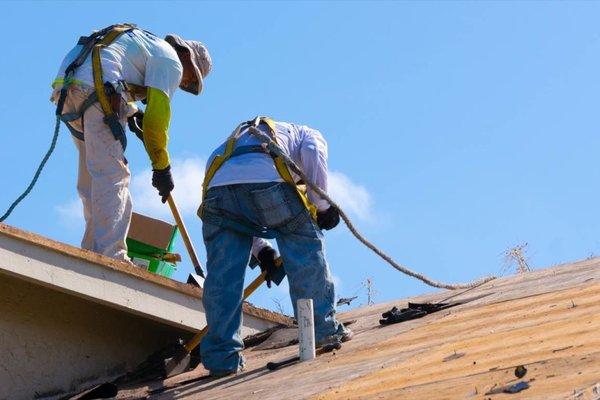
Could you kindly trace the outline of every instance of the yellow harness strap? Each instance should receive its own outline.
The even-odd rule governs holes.
[[[235,138],[230,138],[227,142],[224,154],[222,155],[218,155],[214,158],[205,174],[203,185],[203,200],[209,184],[218,170],[230,157],[234,147],[236,140]]]
[[[110,101],[105,92],[101,62],[100,51],[103,47],[109,46],[113,42],[122,34],[134,28],[129,25],[120,25],[115,27],[102,38],[99,43],[95,45],[92,51],[92,66],[94,85],[97,97],[106,118],[108,119],[113,116],[114,113],[111,106]]]
[[[205,197],[208,187],[210,183],[217,171],[230,157],[233,151],[239,133],[242,127],[246,123],[241,123],[236,129],[227,142],[225,150],[223,155],[218,155],[215,157],[206,171],[202,187],[203,188],[202,197],[202,203],[204,202]],[[202,204],[198,210],[198,216],[202,217],[202,213],[203,209]]]
[[[214,158],[206,172],[203,184],[203,201],[209,185],[217,171],[230,157],[233,152],[237,138],[242,128],[246,123],[242,123],[236,129],[227,142],[223,155],[218,155]],[[274,164],[281,178],[287,183],[295,187],[300,199],[315,222],[317,218],[317,208],[309,199],[306,193],[306,189],[296,184],[284,160],[280,157],[273,157]],[[276,130],[276,126],[274,121],[267,117],[260,117],[255,120],[253,124],[257,125],[261,122],[265,123],[269,128],[272,139],[277,143]],[[203,206],[198,211],[198,215],[202,217]]]
[[[315,222],[317,219],[317,208],[309,199],[307,195],[306,188],[300,185],[296,184],[284,160],[280,157],[274,157],[273,159],[278,172],[284,181],[295,187],[300,199]],[[271,119],[267,117],[261,117],[260,121],[265,123],[270,129],[272,138],[277,144],[276,127],[275,122]]]

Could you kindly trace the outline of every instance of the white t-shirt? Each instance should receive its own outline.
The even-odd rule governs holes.
[[[183,67],[174,48],[162,39],[140,29],[135,29],[123,34],[108,47],[101,49],[101,61],[104,81],[114,83],[121,81],[137,85],[151,87],[163,91],[170,99],[179,85],[183,74]],[[74,79],[85,85],[94,87],[91,57],[91,53],[75,72]],[[64,77],[64,73],[69,64],[76,58],[83,45],[77,45],[67,54],[61,65],[55,82],[60,83]]]
[[[312,182],[327,193],[327,143],[320,132],[307,126],[302,126],[284,122],[276,122],[276,135],[278,143],[290,157],[302,170]],[[282,182],[283,180],[277,170],[271,157],[263,153],[250,153],[233,157],[226,161],[215,174],[208,187],[247,183]],[[260,144],[259,140],[253,136],[246,130],[238,139],[235,147]],[[329,203],[309,188],[308,197],[319,210],[329,209]],[[207,164],[207,169],[216,155],[221,155],[225,152],[226,141],[211,154]],[[265,125],[260,125],[259,129],[266,131]],[[294,176],[297,182],[299,177]]]

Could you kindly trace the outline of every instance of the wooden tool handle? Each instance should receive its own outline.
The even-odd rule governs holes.
[[[244,289],[243,300],[246,300],[265,280],[266,272],[263,272],[257,277]],[[202,339],[208,331],[208,326],[205,326],[202,330],[197,333],[184,345],[188,352],[190,352],[198,346]]]
[[[194,266],[195,272],[203,278],[205,278],[204,272],[188,233],[182,218],[171,194],[170,194],[167,200],[170,208],[181,233],[184,242],[191,259],[192,263]]]

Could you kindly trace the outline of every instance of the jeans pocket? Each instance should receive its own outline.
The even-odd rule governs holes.
[[[200,206],[200,209],[205,210],[208,212],[219,212],[220,210],[220,197],[218,196],[212,195],[214,196],[207,196],[203,201]]]
[[[273,228],[279,227],[286,224],[292,220],[297,213],[294,210],[286,189],[283,183],[277,183],[266,188],[254,190],[250,192],[250,196],[258,217],[260,223],[266,227]]]
[[[287,235],[294,235],[298,237],[310,238],[311,239],[321,240],[323,236],[321,232],[312,219],[308,211],[304,209],[289,222],[285,226],[280,228],[280,232]]]

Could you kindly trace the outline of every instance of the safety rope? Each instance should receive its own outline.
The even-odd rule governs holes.
[[[59,114],[56,117],[56,123],[55,127],[54,134],[50,147],[39,165],[33,178],[29,185],[23,193],[13,202],[5,213],[1,218],[0,216],[0,222],[2,222],[8,218],[14,209],[31,191],[37,182],[42,171],[46,163],[50,157],[56,145],[59,133],[60,125],[61,120]]]
[[[339,211],[341,217],[353,235],[361,242],[397,270],[405,274],[415,278],[432,287],[452,290],[473,288],[484,284],[496,278],[492,276],[485,277],[465,284],[449,284],[433,280],[398,263],[376,246],[365,238],[356,228],[341,207],[333,200],[320,188],[309,179],[280,146],[276,143],[267,135],[254,127],[249,128],[250,133],[254,135],[262,142],[262,146],[272,155],[280,156],[292,171],[300,177],[307,185]]]

